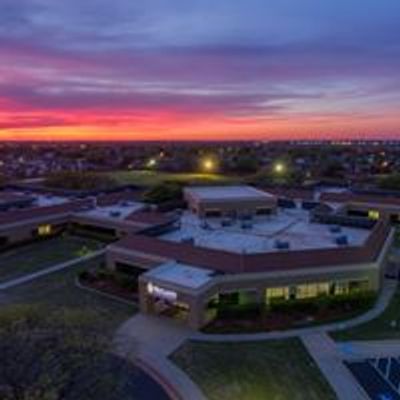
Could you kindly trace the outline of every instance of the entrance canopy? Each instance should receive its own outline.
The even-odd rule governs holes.
[[[162,287],[176,290],[182,292],[192,292],[200,289],[212,281],[215,271],[201,268],[185,264],[183,264],[173,261],[171,261],[151,270],[142,275],[142,279],[144,279],[148,282]]]

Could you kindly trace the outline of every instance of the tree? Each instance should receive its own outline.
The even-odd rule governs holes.
[[[393,173],[393,174],[380,178],[378,182],[378,186],[383,189],[392,190],[400,190],[400,173]]]
[[[39,307],[25,306],[10,306],[0,313],[0,398],[4,400],[115,400],[121,398],[121,382],[118,378],[121,374],[122,363],[116,363],[108,351],[108,339],[95,328],[94,320],[99,317],[92,313],[62,309],[50,312]]]
[[[248,153],[242,153],[237,156],[236,162],[234,166],[234,170],[240,173],[254,173],[258,171],[259,167],[259,162],[257,158],[254,154]]]
[[[160,204],[170,202],[178,202],[182,201],[183,197],[183,185],[178,182],[165,182],[154,186],[144,193],[143,197],[146,202],[154,204]]]
[[[103,190],[111,188],[116,186],[117,184],[113,178],[106,174],[102,174],[90,172],[74,172],[64,171],[66,172],[61,172],[50,175],[45,181],[45,186],[55,188],[70,190]]]

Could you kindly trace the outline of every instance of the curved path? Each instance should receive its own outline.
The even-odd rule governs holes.
[[[367,312],[357,317],[345,321],[322,325],[313,327],[303,328],[281,331],[266,332],[246,334],[207,334],[200,332],[194,333],[187,338],[193,340],[203,341],[224,342],[251,341],[277,339],[295,337],[310,334],[336,331],[349,329],[370,321],[376,318],[385,310],[396,290],[397,286],[397,281],[385,279],[383,285],[380,295],[374,306]]]
[[[138,314],[124,323],[118,330],[115,337],[115,344],[119,354],[140,365],[147,367],[147,371],[166,389],[173,399],[184,400],[205,400],[205,396],[197,385],[180,369],[168,357],[187,340],[218,342],[231,342],[260,341],[296,337],[300,337],[313,356],[323,372],[332,365],[330,355],[333,351],[326,353],[325,361],[317,356],[311,343],[317,339],[327,343],[331,340],[325,333],[331,331],[348,329],[370,321],[380,315],[388,305],[397,288],[397,282],[392,280],[385,280],[379,297],[373,308],[367,312],[355,318],[342,322],[306,328],[284,331],[249,334],[206,334],[194,331],[173,320],[148,315]],[[343,389],[348,385],[354,398],[352,400],[365,398],[353,378],[337,363],[337,374],[325,374],[340,399],[349,399],[348,395],[343,395]],[[130,352],[132,346],[137,347],[135,352]],[[333,347],[327,345],[328,349]]]
[[[174,400],[205,400],[206,398],[196,384],[179,368],[168,358],[181,344],[187,340],[192,332],[184,326],[173,320],[150,316],[141,314],[138,314],[127,321],[118,329],[114,338],[114,348],[118,355],[126,358],[146,370],[156,381],[160,383]]]
[[[0,291],[8,289],[27,283],[36,279],[65,269],[76,265],[83,262],[91,260],[104,255],[106,250],[102,249],[91,253],[87,255],[69,260],[38,271],[21,277],[10,280],[0,284]]]

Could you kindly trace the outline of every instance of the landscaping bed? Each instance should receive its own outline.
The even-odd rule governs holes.
[[[363,294],[346,295],[334,297],[321,297],[316,299],[308,300],[279,301],[270,305],[269,309],[264,309],[258,305],[245,305],[233,306],[217,311],[217,318],[205,327],[203,331],[207,333],[251,333],[293,329],[335,322],[349,319],[361,314],[371,308],[376,300],[376,294],[371,292],[367,292]]]
[[[109,332],[112,336],[116,328],[127,319],[131,317],[136,313],[137,309],[135,305],[130,305],[107,298],[91,291],[87,291],[80,288],[76,285],[76,275],[85,270],[100,268],[100,264],[99,260],[92,260],[87,260],[72,267],[34,280],[19,286],[5,290],[0,297],[0,306],[10,304],[22,304],[39,305],[50,310],[56,309],[60,310],[65,308],[70,309],[78,309],[82,311],[87,310],[99,313],[100,317],[97,321],[102,324],[96,328],[103,332]]]
[[[137,281],[138,280],[120,272],[110,271],[103,267],[98,267],[79,272],[78,278],[79,282],[82,286],[86,287],[132,302],[138,300],[137,285]]]
[[[46,240],[37,241],[17,247],[0,254],[0,282],[5,282],[55,265],[64,262],[87,255],[102,248],[104,244],[96,240],[74,236],[67,234],[63,234],[56,237],[50,238]]]

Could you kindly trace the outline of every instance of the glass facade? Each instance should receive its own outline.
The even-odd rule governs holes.
[[[337,295],[342,295],[352,293],[365,291],[369,289],[369,280],[352,280],[350,281],[337,281],[329,282],[307,283],[301,284],[294,286],[288,286],[268,288],[266,289],[265,294],[266,301],[268,304],[272,300],[289,300],[313,298],[320,296]]]

